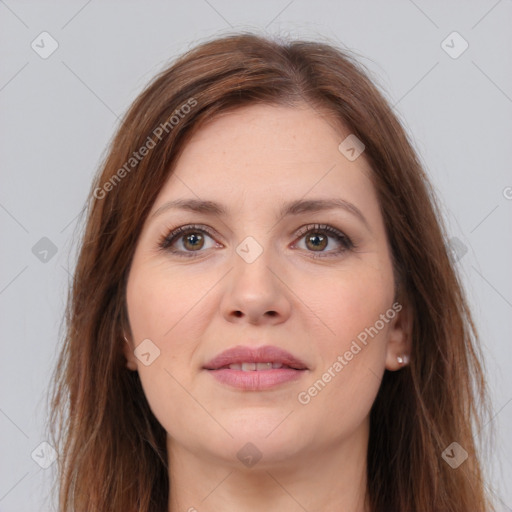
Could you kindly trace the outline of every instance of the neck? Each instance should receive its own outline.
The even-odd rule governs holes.
[[[302,452],[282,460],[271,460],[263,458],[250,468],[245,468],[238,460],[232,461],[203,452],[192,451],[168,437],[170,491],[168,512],[205,512],[221,510],[225,512],[243,511],[294,512],[308,510],[322,512],[340,511],[347,512],[369,512],[365,501],[367,481],[366,476],[366,461],[368,437],[368,427],[365,423],[351,437],[339,441],[337,445],[322,446],[317,444],[307,453]]]

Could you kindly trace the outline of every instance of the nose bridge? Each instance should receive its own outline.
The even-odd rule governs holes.
[[[282,267],[267,238],[265,244],[260,244],[255,237],[248,236],[236,247],[233,257],[233,271],[229,273],[229,283],[224,294],[222,306],[224,316],[230,320],[244,318],[252,323],[266,322],[271,321],[275,323],[285,320],[288,316],[290,311],[290,303],[286,292],[286,288],[278,277],[279,273],[278,269]]]
[[[253,236],[248,236],[236,247],[233,264],[235,268],[233,274],[233,284],[245,290],[245,293],[257,295],[267,295],[278,288],[275,282],[275,276],[270,269],[279,265],[273,252],[268,239],[261,243],[256,240]]]

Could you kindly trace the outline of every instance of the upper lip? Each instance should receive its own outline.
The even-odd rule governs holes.
[[[206,363],[203,368],[210,370],[214,370],[234,364],[248,363],[263,363],[267,362],[280,363],[284,366],[288,366],[295,369],[305,370],[307,367],[301,360],[285,350],[275,346],[266,345],[258,347],[236,346],[222,352]]]

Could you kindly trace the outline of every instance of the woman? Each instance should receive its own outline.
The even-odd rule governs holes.
[[[152,82],[129,109],[91,192],[88,218],[69,302],[67,335],[56,372],[52,421],[61,455],[59,503],[62,511],[293,510],[363,512],[490,511],[474,437],[487,401],[475,328],[445,242],[445,236],[433,193],[406,134],[380,93],[350,56],[326,44],[299,41],[281,43],[250,34],[239,34],[204,43],[184,55]]]

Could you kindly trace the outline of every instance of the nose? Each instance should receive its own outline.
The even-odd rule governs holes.
[[[275,263],[270,261],[265,252],[254,261],[249,263],[235,253],[233,256],[234,260],[234,269],[228,274],[221,303],[221,310],[225,319],[233,323],[243,323],[272,325],[284,322],[289,318],[291,310],[290,292],[286,285],[285,280]]]

